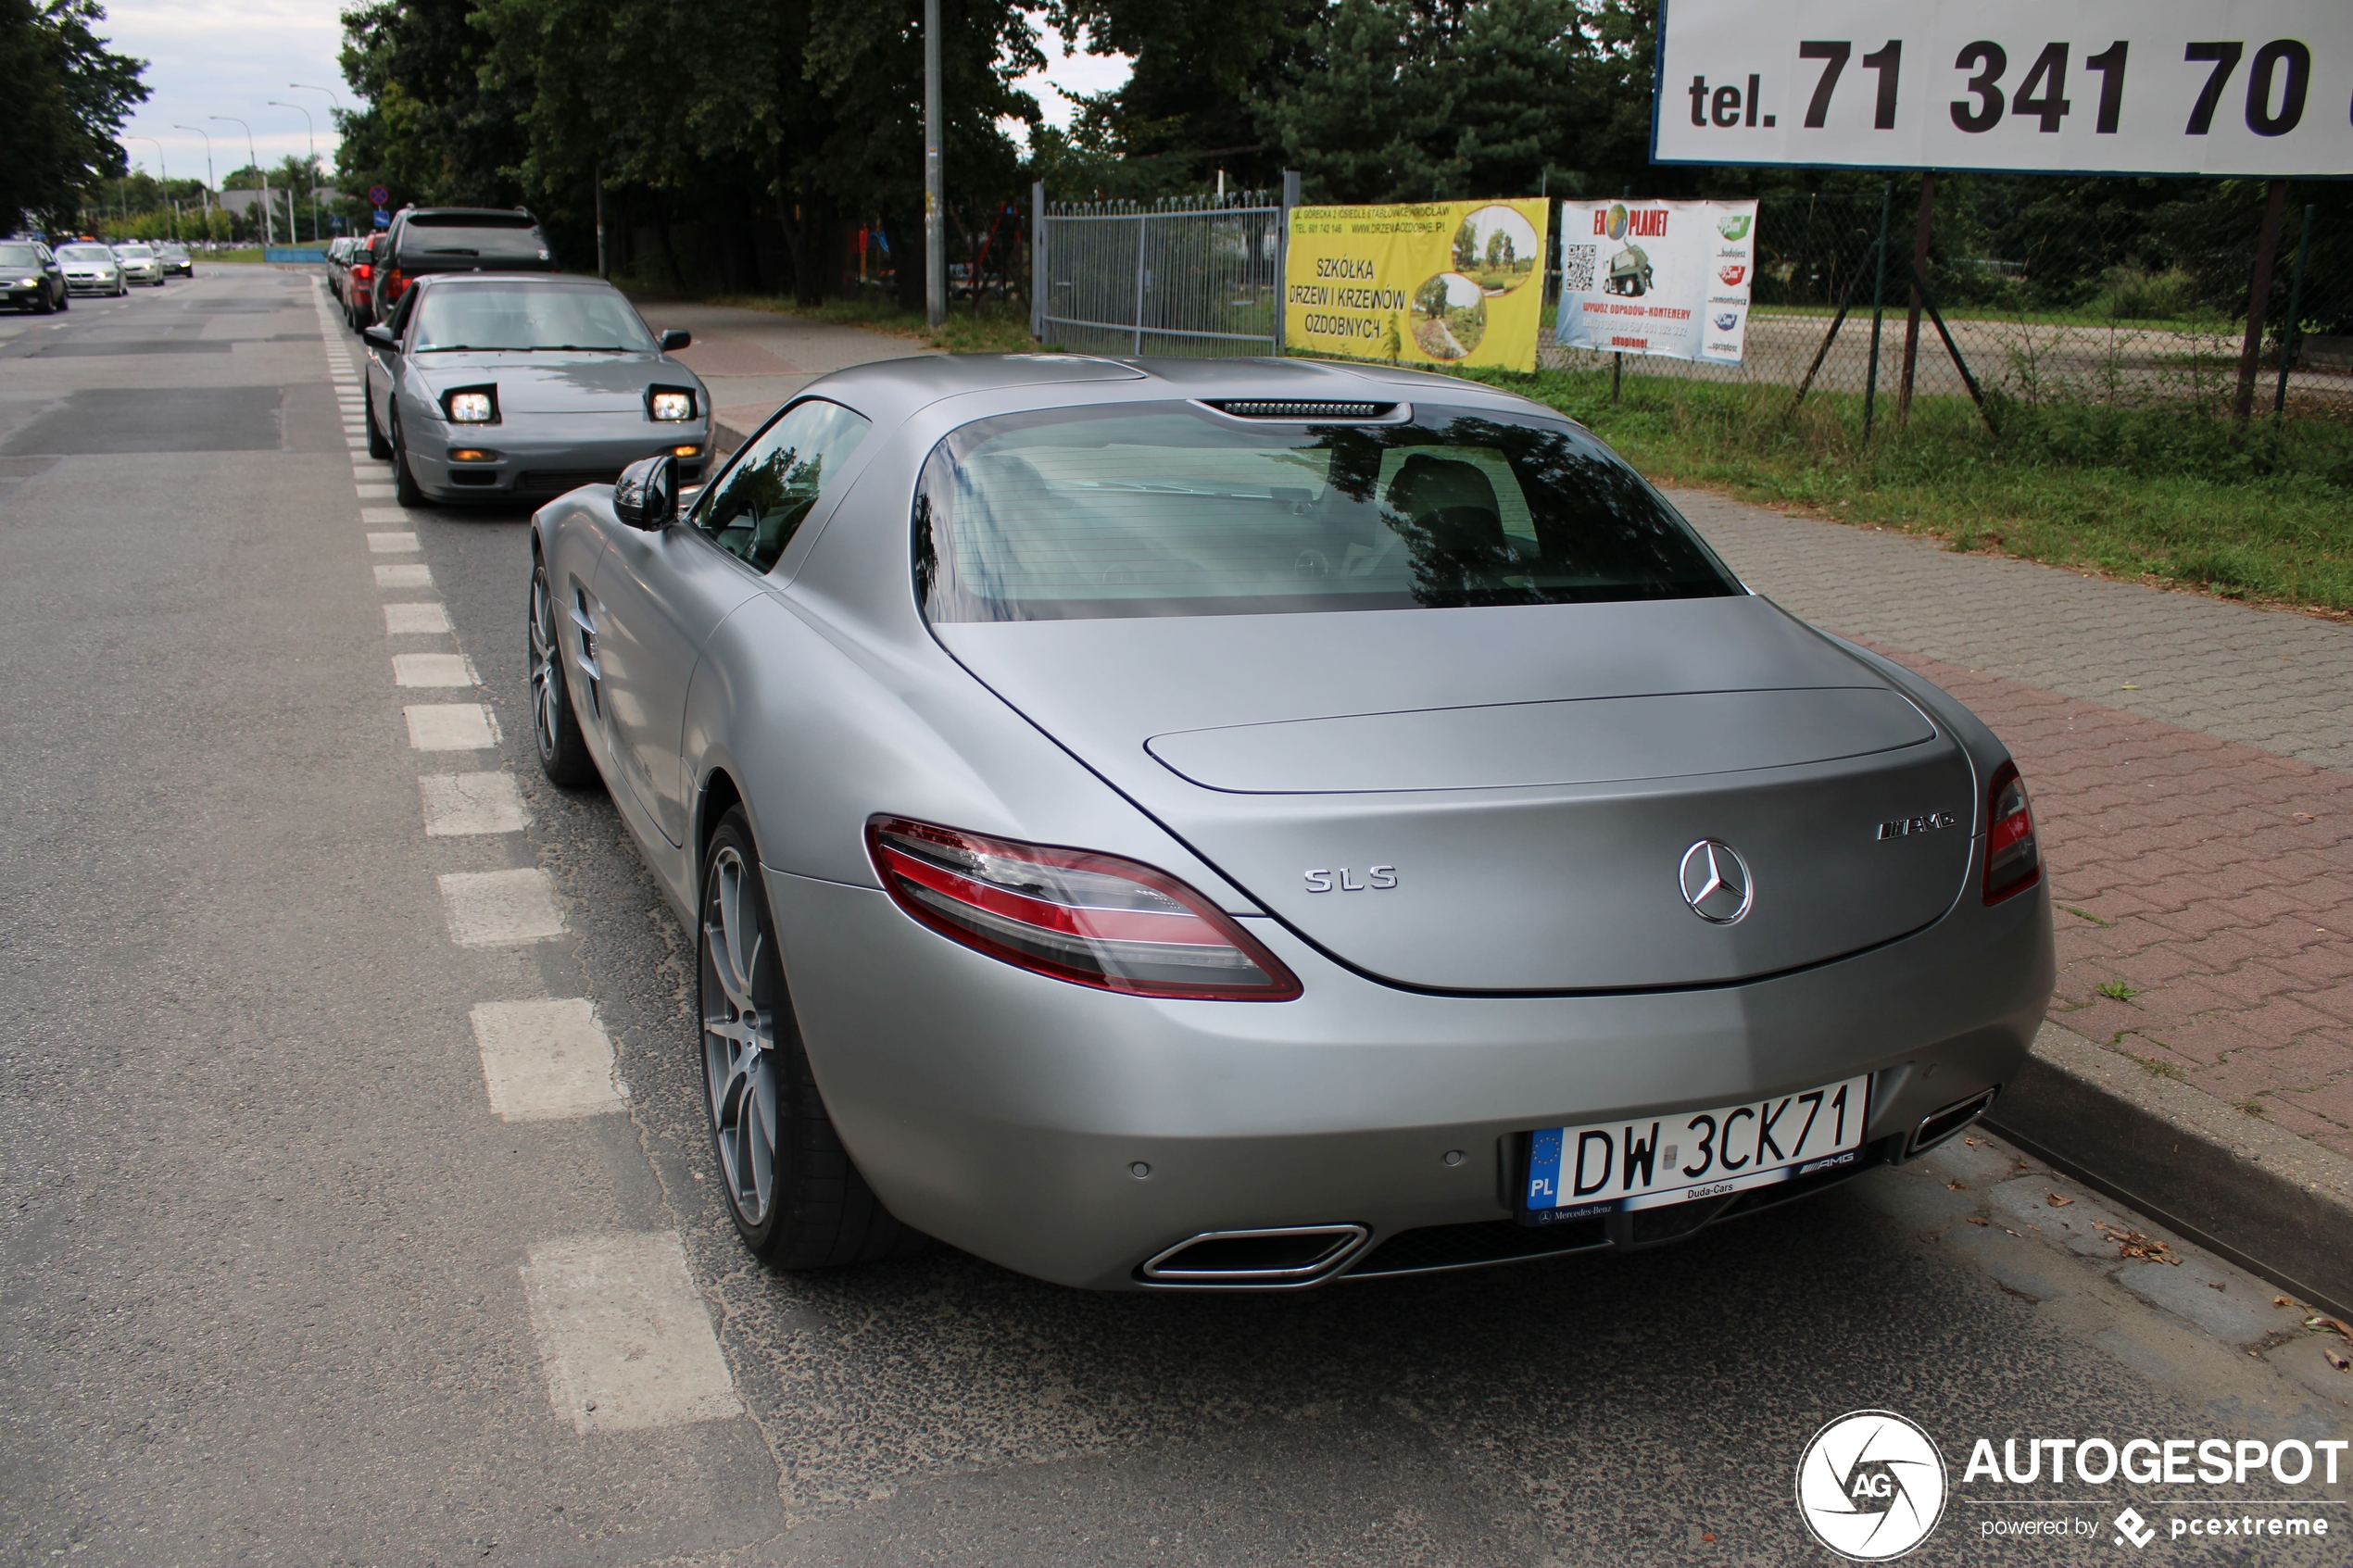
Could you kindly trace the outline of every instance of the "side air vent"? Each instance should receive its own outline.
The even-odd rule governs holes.
[[[1234,417],[1290,420],[1363,420],[1387,418],[1397,407],[1395,403],[1235,399],[1213,401],[1210,406]]]
[[[1138,1273],[1148,1284],[1198,1287],[1256,1288],[1294,1286],[1311,1283],[1331,1273],[1360,1249],[1370,1235],[1365,1225],[1345,1224],[1203,1233],[1164,1251],[1143,1264]]]

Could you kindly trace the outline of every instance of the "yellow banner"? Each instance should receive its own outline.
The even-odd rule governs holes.
[[[1534,199],[1451,202],[1407,206],[1293,208],[1290,216],[1284,344],[1290,349],[1409,364],[1480,366],[1533,371],[1542,306],[1547,203]]]

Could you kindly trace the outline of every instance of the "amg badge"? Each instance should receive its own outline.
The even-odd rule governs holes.
[[[1876,839],[1884,841],[1957,826],[1959,820],[1952,814],[1932,811],[1919,816],[1882,822],[1878,825]]]

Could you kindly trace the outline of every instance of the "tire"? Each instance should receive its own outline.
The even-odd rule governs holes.
[[[370,458],[378,460],[387,459],[392,454],[392,447],[378,425],[374,414],[371,394],[363,391],[363,399],[367,451]]]
[[[406,453],[396,404],[392,407],[389,455],[393,470],[396,503],[402,508],[419,507],[428,504],[428,498],[414,478]]]
[[[32,308],[33,314],[47,315],[54,313],[57,307],[44,287],[39,294]]]
[[[551,783],[567,789],[594,783],[599,777],[571,696],[559,626],[561,610],[554,596],[545,562],[535,555],[530,591],[527,646],[535,748],[542,771]]]
[[[838,1139],[807,1060],[786,987],[748,819],[740,807],[730,809],[712,834],[704,855],[697,979],[706,1110],[729,1212],[747,1249],[774,1269],[804,1270],[875,1261],[923,1250],[928,1240],[893,1219],[868,1187]]]
[[[57,301],[55,308],[61,312],[69,309],[71,295],[68,290],[61,292]]]

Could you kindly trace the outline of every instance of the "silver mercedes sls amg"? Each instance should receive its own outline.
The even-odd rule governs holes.
[[[1290,361],[1124,360],[1061,355],[897,359],[824,377],[779,411],[685,508],[671,463],[654,458],[537,513],[528,630],[539,758],[560,784],[602,778],[698,947],[702,1075],[718,1163],[743,1241],[775,1267],[886,1258],[933,1237],[1043,1279],[1101,1289],[1277,1289],[1671,1240],[1919,1154],[1985,1111],[2022,1062],[2054,983],[2049,908],[2026,790],[1999,740],[1963,706],[1898,665],[1806,625],[1745,588],[1663,497],[1579,424],[1503,391],[1419,372]]]
[[[388,320],[361,332],[370,351],[364,393],[368,455],[389,461],[398,503],[537,500],[588,483],[610,483],[631,463],[656,454],[673,457],[689,478],[701,473],[709,450],[711,407],[700,378],[669,355],[692,341],[684,329],[651,332],[624,295],[596,279],[453,272],[414,279]]]

